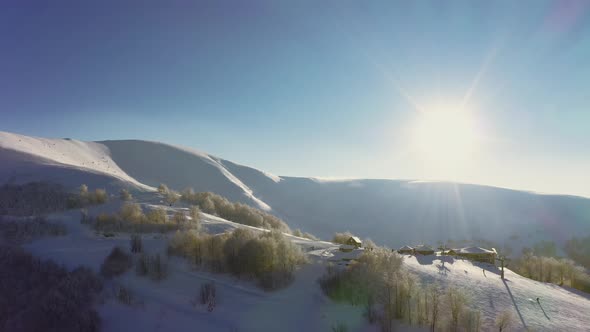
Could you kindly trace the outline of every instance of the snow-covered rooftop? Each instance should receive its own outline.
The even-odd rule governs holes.
[[[452,249],[452,250],[458,253],[469,254],[496,254],[496,251],[492,249],[492,250],[487,249],[479,247],[464,247],[466,248]]]

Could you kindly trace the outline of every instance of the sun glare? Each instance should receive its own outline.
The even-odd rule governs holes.
[[[414,142],[417,152],[428,162],[433,162],[440,166],[453,166],[461,164],[468,160],[477,147],[477,137],[476,132],[471,114],[465,110],[461,110],[442,108],[436,108],[421,113],[414,129]]]

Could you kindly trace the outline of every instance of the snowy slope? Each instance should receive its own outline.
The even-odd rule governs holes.
[[[4,132],[0,132],[0,183],[9,182],[21,183],[38,180],[49,180],[69,186],[78,186],[83,183],[99,186],[104,186],[110,183],[119,182],[145,190],[155,190],[138,182],[127,174],[113,161],[107,148],[103,145],[92,142],[85,142],[68,139],[52,139],[32,137]]]
[[[294,283],[285,289],[274,292],[264,292],[250,282],[237,279],[231,276],[196,270],[183,259],[174,257],[169,259],[169,277],[158,283],[144,277],[138,277],[133,270],[118,278],[112,283],[107,283],[103,303],[98,309],[103,322],[103,330],[107,332],[136,330],[149,331],[279,331],[329,331],[336,322],[343,322],[353,331],[377,331],[372,327],[367,325],[362,318],[362,308],[333,303],[323,295],[317,281],[325,269],[324,260],[311,257],[312,263],[297,271]],[[96,234],[86,226],[79,223],[79,211],[52,214],[51,219],[60,221],[66,225],[69,231],[66,236],[40,239],[26,245],[27,250],[40,257],[57,261],[72,269],[83,264],[98,272],[102,262],[114,246],[129,249],[129,234],[120,234],[108,239]],[[216,306],[214,312],[208,312],[205,307],[193,304],[202,283],[215,280],[217,291]],[[266,230],[238,224],[207,214],[202,214],[203,225],[209,233],[221,233],[242,226],[262,233]],[[151,234],[143,236],[144,250],[151,253],[165,253],[167,235]],[[133,292],[138,305],[131,307],[120,304],[113,298],[112,291],[115,285],[123,285]],[[309,240],[290,236],[292,241],[304,247],[313,247],[320,250],[335,250],[337,246],[326,242]],[[121,202],[112,202],[106,205],[90,207],[89,214],[94,215],[101,212],[116,211]],[[186,208],[162,206],[171,214],[176,210],[181,210]],[[153,199],[147,199],[142,204],[157,205]]]
[[[89,184],[122,180],[151,187],[164,183],[177,191],[191,186],[197,191],[212,191],[234,201],[239,201],[270,211],[285,220],[293,229],[298,228],[325,239],[330,238],[334,232],[348,230],[364,238],[368,237],[381,244],[397,248],[407,244],[425,243],[433,245],[439,241],[481,238],[512,246],[516,254],[521,248],[543,239],[555,240],[559,246],[574,235],[583,236],[590,234],[590,199],[570,196],[541,195],[533,193],[485,186],[439,182],[388,180],[352,180],[330,181],[312,178],[276,176],[195,150],[161,143],[135,140],[92,142],[41,139],[0,132],[0,182],[29,180],[43,177],[76,186],[83,182]]]
[[[569,290],[556,285],[538,282],[521,276],[507,269],[505,271],[505,280],[500,279],[498,268],[489,264],[473,263],[467,260],[457,259],[447,256],[416,256],[404,255],[405,263],[409,270],[419,275],[424,283],[435,284],[440,287],[454,286],[465,292],[470,300],[469,307],[480,311],[482,316],[482,325],[493,328],[496,315],[505,310],[511,310],[515,321],[510,330],[524,331],[528,328],[535,331],[590,331],[590,295],[574,290]],[[540,304],[535,300],[540,297]]]
[[[327,242],[307,240],[291,236],[292,241],[302,246],[308,254],[310,263],[297,271],[294,283],[285,289],[269,293],[260,290],[250,282],[223,275],[196,270],[180,258],[170,258],[169,277],[158,283],[138,276],[132,271],[106,285],[103,302],[98,309],[106,332],[134,330],[157,331],[191,331],[195,330],[218,331],[329,331],[336,322],[344,322],[350,331],[378,331],[378,327],[368,325],[362,316],[362,308],[334,303],[323,295],[317,282],[329,262],[342,259],[345,254],[339,251],[337,246]],[[516,321],[509,331],[523,331],[527,328],[537,331],[588,331],[590,324],[590,296],[553,285],[538,282],[521,277],[507,270],[505,282],[500,279],[497,268],[490,265],[434,256],[405,256],[405,266],[426,284],[435,284],[443,289],[453,284],[465,292],[470,300],[469,306],[481,312],[483,331],[493,330],[495,317],[504,310],[511,310]],[[86,265],[98,272],[101,263],[114,246],[129,248],[129,234],[120,234],[112,238],[103,238],[79,222],[79,211],[70,211],[50,216],[67,225],[69,231],[66,236],[41,239],[26,245],[26,249],[41,257],[54,259],[70,268]],[[214,280],[216,284],[218,297],[215,311],[209,312],[200,305],[192,305],[202,283]],[[238,224],[207,214],[202,214],[203,224],[208,233],[219,233],[242,227],[261,232],[265,230]],[[167,235],[143,235],[144,250],[153,253],[165,253]],[[118,303],[111,295],[115,285],[124,285],[133,292],[138,305],[130,307]],[[122,202],[112,202],[106,205],[90,207],[90,215],[116,210]],[[145,194],[141,199],[142,204],[157,205],[157,201]],[[170,214],[185,207],[165,207]],[[539,296],[541,305],[534,300]]]

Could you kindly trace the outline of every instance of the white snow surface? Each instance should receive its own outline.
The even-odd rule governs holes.
[[[26,161],[34,164],[49,165],[79,170],[86,172],[105,175],[125,182],[144,190],[156,190],[137,181],[120,168],[111,158],[109,150],[106,146],[93,142],[86,142],[70,139],[52,139],[27,136],[0,131],[0,151],[3,155],[7,155],[6,150],[10,150],[17,153],[20,156],[26,156]],[[0,169],[11,165],[8,160],[4,166],[0,165]],[[33,174],[32,179],[44,174]],[[79,185],[83,183],[83,179],[80,179]],[[18,160],[10,160],[14,162]],[[48,177],[52,176],[48,173]],[[7,172],[4,174],[11,174]]]

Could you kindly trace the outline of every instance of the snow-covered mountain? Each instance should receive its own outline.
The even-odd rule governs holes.
[[[284,219],[293,228],[298,228],[324,238],[329,238],[334,232],[348,230],[362,237],[369,237],[379,243],[395,247],[419,242],[434,244],[439,241],[481,238],[511,245],[515,249],[541,239],[551,239],[561,244],[572,236],[590,234],[590,199],[572,196],[546,195],[486,186],[440,182],[388,180],[324,180],[313,178],[277,176],[191,149],[155,142],[132,140],[89,142],[66,139],[47,139],[0,132],[0,183],[20,183],[38,180],[57,182],[72,188],[84,182],[91,187],[104,187],[111,189],[126,187],[149,191],[162,182],[177,190],[191,187],[198,191],[211,191],[235,201],[240,201],[269,211]]]

